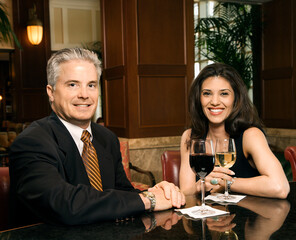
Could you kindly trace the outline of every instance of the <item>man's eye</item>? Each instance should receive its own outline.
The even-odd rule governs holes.
[[[89,84],[89,87],[94,88],[96,87],[96,84]]]
[[[70,83],[69,86],[71,87],[75,87],[77,85],[74,83]]]

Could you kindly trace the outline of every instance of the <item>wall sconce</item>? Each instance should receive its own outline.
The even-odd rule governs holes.
[[[29,19],[27,23],[27,32],[28,38],[31,44],[33,45],[37,45],[42,41],[43,33],[43,25],[41,21],[37,17],[36,9],[36,5],[34,4],[33,8],[29,9]]]

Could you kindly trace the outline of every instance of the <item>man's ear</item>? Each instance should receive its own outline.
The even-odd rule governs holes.
[[[54,101],[53,91],[54,91],[52,86],[51,85],[47,85],[46,88],[47,94],[49,98],[49,101],[52,102]]]

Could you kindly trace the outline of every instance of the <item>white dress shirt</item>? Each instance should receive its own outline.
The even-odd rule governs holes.
[[[59,118],[64,125],[67,129],[71,135],[79,151],[80,155],[82,155],[83,148],[84,144],[81,139],[82,133],[85,130],[87,130],[91,135],[90,141],[91,140],[92,142],[92,133],[91,128],[89,123],[89,126],[85,129],[81,128],[64,120],[59,117]]]

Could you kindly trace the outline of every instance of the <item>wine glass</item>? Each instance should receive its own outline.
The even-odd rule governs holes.
[[[229,168],[233,166],[236,160],[236,150],[235,143],[233,138],[226,138],[224,139],[217,139],[215,151],[216,153],[215,155],[216,161],[219,165],[220,166],[225,168]],[[229,194],[227,184],[227,180],[225,180],[225,191],[223,196],[220,196],[220,198],[225,200],[230,199],[235,197],[230,195]]]
[[[236,233],[231,229],[232,230],[228,230],[226,231],[221,233],[219,237],[219,240],[238,240],[238,237]]]
[[[202,203],[201,208],[197,211],[201,214],[208,214],[213,212],[205,208],[205,177],[213,170],[215,162],[215,158],[212,140],[208,139],[200,139],[192,138],[191,141],[190,150],[190,154],[189,158],[190,166],[195,174],[199,176],[201,180],[201,197]]]

